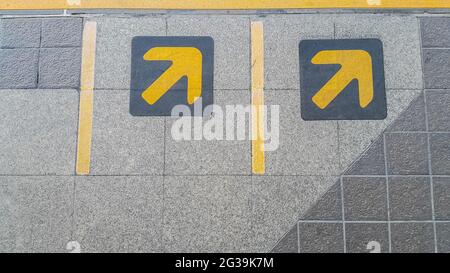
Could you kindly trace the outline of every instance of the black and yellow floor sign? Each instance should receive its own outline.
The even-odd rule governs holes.
[[[203,109],[213,103],[213,95],[214,43],[212,37],[134,37],[132,44],[132,51],[130,113],[135,116],[170,116],[173,108],[177,105],[187,105],[191,110],[192,115],[203,115],[201,111],[194,111],[194,106],[199,105],[197,109]]]
[[[300,82],[301,104],[301,115],[304,120],[370,120],[385,119],[387,115],[387,109],[384,72],[383,51],[382,41],[375,39],[364,39],[352,40],[307,40],[301,41],[299,46],[300,60]]]

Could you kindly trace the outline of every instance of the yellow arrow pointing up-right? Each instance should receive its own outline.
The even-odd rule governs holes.
[[[156,47],[149,50],[144,56],[144,60],[149,61],[172,61],[172,65],[155,81],[142,93],[142,97],[148,104],[152,105],[158,101],[165,93],[183,77],[187,76],[187,100],[188,104],[194,104],[197,99],[201,96],[202,90],[202,54],[199,49],[192,47]]]
[[[365,108],[372,102],[374,94],[372,67],[372,59],[369,53],[363,50],[325,50],[319,52],[313,57],[311,62],[314,64],[341,64],[341,69],[313,96],[312,101],[321,109],[325,109],[354,79],[358,80],[359,94],[359,103],[361,108]]]

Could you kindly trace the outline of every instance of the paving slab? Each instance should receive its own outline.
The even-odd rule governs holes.
[[[80,85],[81,63],[81,48],[44,48],[40,50],[39,67],[39,88],[69,88],[78,89]]]
[[[433,223],[427,223],[415,222],[413,223],[395,223],[391,224],[392,253],[432,253],[435,251],[433,229]]]
[[[435,216],[436,220],[450,221],[450,177],[435,177],[433,180],[434,202],[435,212]]]
[[[82,44],[83,18],[71,17],[69,18],[47,18],[42,21],[41,46],[44,47],[80,47]]]
[[[299,222],[299,245],[300,253],[344,253],[343,227],[343,223],[326,223],[328,222],[305,223]]]
[[[41,41],[41,28],[42,20],[33,18],[12,18],[8,19],[0,19],[0,48],[39,48]]]
[[[0,89],[8,89],[14,88],[29,89],[37,87],[39,53],[39,49],[0,49],[0,72],[2,76],[0,79]]]
[[[400,16],[387,14],[389,15],[344,15],[336,17],[336,34],[335,38],[340,39],[373,38],[377,38],[381,40],[383,44],[386,85],[387,89],[423,89],[422,77],[421,50],[419,24],[418,19],[414,16]]]
[[[420,19],[421,26],[422,42],[423,47],[427,48],[438,47],[450,47],[450,18],[446,17],[426,17]]]
[[[378,137],[369,147],[368,149],[364,151],[358,159],[346,170],[345,175],[385,175],[386,171],[385,163],[384,142],[383,137]]]
[[[450,223],[438,223],[436,224],[437,234],[438,252],[441,253],[450,253]]]
[[[161,252],[163,197],[163,177],[157,176],[124,176],[120,177],[106,176],[91,176],[87,177],[76,177],[75,184],[74,232],[72,240],[79,242],[83,252]]]
[[[248,89],[250,85],[250,31],[249,20],[247,16],[228,16],[224,15],[206,16],[170,15],[167,20],[167,36],[209,36],[213,38],[214,42],[214,88],[219,89]]]
[[[427,131],[426,111],[425,102],[425,96],[422,94],[412,101],[408,108],[404,110],[392,124],[388,127],[386,131],[391,132],[416,131]]]
[[[264,25],[265,75],[265,87],[268,89],[300,89],[299,54],[299,44],[301,40],[314,39],[334,39],[334,16],[298,15],[269,15],[266,17],[252,17],[251,21],[262,21]]]
[[[0,176],[0,252],[66,252],[66,244],[70,240],[72,228],[73,196],[74,178],[66,176],[26,176]]]
[[[431,134],[429,137],[430,147],[431,167],[431,171],[433,175],[450,175],[450,133],[443,133],[441,134]]]
[[[389,253],[388,223],[346,223],[345,227],[346,241],[346,253],[368,253],[372,251],[376,251],[372,245],[374,243],[378,243],[380,247],[380,253]]]
[[[272,253],[298,253],[299,249],[298,227],[296,224],[283,238],[280,242],[278,242],[274,249],[273,248]]]
[[[310,207],[306,213],[300,215],[300,220],[325,221],[342,221],[343,217],[342,212],[343,212],[342,205],[342,189],[340,181],[337,181],[333,186],[328,189],[325,193],[321,195],[319,200],[314,204]]]
[[[386,183],[386,178],[380,177],[344,177],[342,182],[343,186],[343,197],[344,201],[345,221],[384,221],[388,220],[387,192]]]
[[[144,117],[139,118],[131,116],[129,112],[129,93],[122,90],[96,90],[94,96],[93,128],[91,162],[91,174],[98,175],[122,175],[137,174],[142,175],[163,174],[164,170],[164,118],[158,117]]]
[[[159,17],[131,18],[103,17],[90,19],[97,22],[97,44],[95,89],[102,89],[129,90],[130,86],[131,68],[131,46],[132,38],[136,36],[166,36],[166,19]]]
[[[2,145],[2,152],[0,158],[0,174],[7,175],[50,175],[54,174],[63,175],[74,174],[78,117],[78,92],[74,90],[1,90],[0,115],[3,121],[0,126],[0,141]]]
[[[266,105],[279,105],[280,110],[279,121],[279,146],[277,150],[266,152],[266,173],[273,175],[339,175],[338,135],[337,121],[305,121],[301,119],[300,112],[300,92],[297,90],[266,90],[265,95]]]
[[[387,90],[388,117],[384,120],[364,121],[339,121],[339,151],[341,168],[345,169],[362,153],[374,142],[377,140],[381,133],[407,109],[411,102],[415,100],[421,94],[421,90]]]
[[[430,131],[439,131],[450,132],[450,90],[426,90],[426,102],[428,122]]]
[[[435,49],[436,48],[429,49],[425,48],[423,51],[424,77],[425,87],[432,89],[441,89],[450,88],[450,79],[447,77],[450,72],[450,49],[446,48],[442,49],[443,48]]]
[[[387,167],[388,174],[395,175],[429,175],[428,145],[427,134],[419,133],[390,133],[385,135],[385,139]]]
[[[252,176],[253,188],[253,219],[254,237],[252,245],[252,251],[259,252],[266,252],[274,247],[276,243],[297,221],[309,208],[315,204],[326,191],[337,181],[337,177],[329,176]]]
[[[389,177],[389,195],[390,219],[396,221],[406,221],[410,220],[419,221],[429,221],[433,219],[432,212],[431,189],[430,179],[427,177]]]
[[[226,124],[223,125],[223,133],[219,135],[219,139],[207,140],[203,137],[199,140],[195,140],[196,123],[207,125],[210,120],[210,116],[200,117],[187,117],[182,119],[187,120],[191,124],[185,128],[191,131],[191,140],[178,140],[172,135],[172,130],[176,130],[179,118],[171,117],[167,117],[166,122],[166,130],[165,139],[166,143],[165,156],[165,174],[170,175],[202,175],[206,174],[225,175],[251,175],[251,142],[249,138],[249,113],[245,118],[245,134],[242,140],[237,139],[237,130],[231,131],[234,135],[234,139],[229,141],[224,138],[228,132]],[[240,105],[246,108],[250,103],[250,92],[247,90],[214,90],[214,104],[218,106],[224,112],[223,119],[226,123],[226,106]],[[236,117],[234,125],[239,118]]]
[[[166,176],[164,184],[164,224],[163,233],[164,251],[171,252],[248,252],[253,249],[251,216],[252,212],[252,182],[250,176]]]

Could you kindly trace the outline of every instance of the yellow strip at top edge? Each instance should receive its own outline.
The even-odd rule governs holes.
[[[423,9],[450,8],[450,0],[126,0],[128,1],[120,0],[0,0],[0,10],[44,10],[67,9],[126,9],[185,10],[189,9],[206,10],[245,9],[330,9],[341,8],[364,9]]]

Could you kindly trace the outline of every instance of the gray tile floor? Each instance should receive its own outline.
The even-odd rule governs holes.
[[[275,252],[365,252],[371,250],[385,252],[450,252],[450,84],[448,80],[449,18],[419,18],[415,15],[271,15],[264,17],[237,15],[206,16],[194,15],[152,15],[142,17],[110,16],[88,18],[98,22],[98,38],[91,176],[74,177],[77,124],[81,29],[82,18],[27,18],[1,19],[0,80],[1,153],[0,159],[0,252],[64,252],[67,241],[75,240],[81,243],[83,251],[94,252],[269,251],[275,245]],[[250,67],[249,22],[260,19],[265,25],[267,102],[281,105],[281,145],[278,151],[267,154],[267,176],[251,176],[250,141],[228,143],[203,141],[176,143],[169,136],[171,120],[167,118],[130,118],[128,108],[131,36],[208,35],[216,40],[215,81],[217,103],[249,101]],[[307,123],[299,119],[298,43],[300,39],[321,38],[354,38],[358,37],[381,38],[384,43],[387,79],[388,119],[384,121],[333,121]],[[228,35],[223,30],[224,24],[229,30]]]

